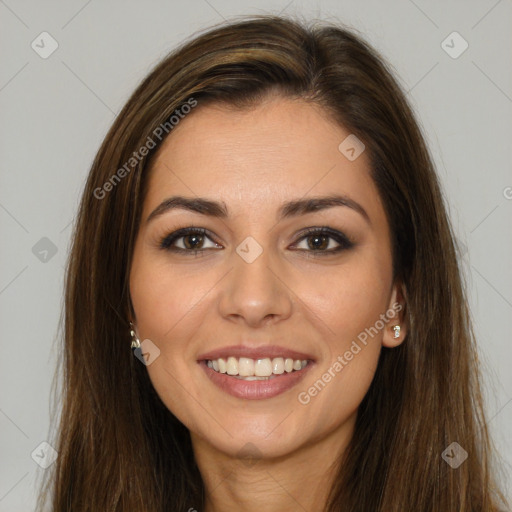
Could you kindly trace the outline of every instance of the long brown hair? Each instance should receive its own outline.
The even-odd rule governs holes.
[[[373,383],[360,406],[353,439],[339,461],[339,472],[332,489],[325,511],[403,512],[494,511],[507,505],[493,475],[491,461],[492,450],[482,404],[477,353],[456,246],[433,163],[413,113],[384,59],[353,30],[326,23],[312,23],[275,16],[257,16],[218,25],[186,42],[162,60],[140,84],[114,122],[92,164],[78,212],[66,276],[62,361],[62,410],[54,445],[59,452],[40,497],[40,507],[47,496],[55,512],[203,510],[206,493],[193,454],[188,430],[166,408],[151,385],[146,368],[131,354],[128,318],[133,314],[127,282],[151,160],[164,138],[154,136],[158,127],[167,126],[162,135],[173,132],[169,119],[195,101],[198,107],[213,101],[237,108],[252,107],[272,92],[314,103],[363,141],[370,156],[372,175],[384,204],[392,235],[394,277],[404,282],[408,338],[396,349],[383,348]],[[467,461],[454,470],[440,455],[454,441],[468,453]],[[149,138],[154,143],[145,156],[139,149],[149,146]]]

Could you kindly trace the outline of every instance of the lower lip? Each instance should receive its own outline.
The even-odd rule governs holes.
[[[200,365],[214,384],[222,390],[227,393],[238,398],[254,400],[265,399],[274,397],[290,389],[301,381],[314,363],[310,361],[303,369],[279,375],[267,380],[258,380],[248,381],[217,372],[207,366],[206,361],[200,361]]]

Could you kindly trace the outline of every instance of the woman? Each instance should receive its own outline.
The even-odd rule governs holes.
[[[452,232],[432,162],[409,105],[382,58],[353,32],[334,26],[312,26],[279,17],[261,16],[216,27],[181,46],[155,67],[133,94],[109,131],[93,163],[81,202],[67,272],[65,313],[63,407],[56,446],[59,453],[48,487],[54,511],[190,511],[253,510],[362,511],[494,511],[507,505],[492,472],[490,443],[482,407],[476,350]]]

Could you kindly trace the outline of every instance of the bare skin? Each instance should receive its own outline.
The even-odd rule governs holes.
[[[389,225],[376,187],[369,175],[369,158],[365,152],[351,162],[337,147],[351,133],[328,119],[321,110],[303,101],[272,97],[252,110],[239,112],[218,106],[199,106],[171,132],[153,163],[130,273],[130,290],[135,313],[134,321],[140,340],[149,339],[161,352],[147,368],[151,381],[165,404],[190,430],[195,456],[207,490],[206,511],[319,511],[332,484],[332,466],[352,437],[357,410],[371,383],[382,346],[393,347],[403,342],[407,330],[398,312],[349,359],[344,357],[364,330],[376,325],[384,313],[405,306],[401,285],[393,280]],[[198,362],[198,355],[226,346],[243,344],[255,347],[275,344],[311,355],[314,362],[300,383],[272,398],[250,400],[232,396],[214,385]],[[170,209],[146,222],[149,216],[166,198],[178,195],[220,201],[229,213],[225,219],[181,209]],[[278,220],[278,209],[287,201],[334,195],[344,195],[362,207],[336,206]],[[172,243],[184,252],[173,252],[160,247],[161,240],[178,229],[192,226],[207,229],[206,235],[184,235]],[[264,251],[249,264],[235,249],[250,235]],[[354,245],[348,246],[329,235],[303,235],[303,229],[327,227],[346,236]],[[308,391],[322,377],[326,383],[317,393]],[[401,324],[401,334],[395,340],[391,326]],[[340,372],[334,368],[340,356],[345,364]],[[243,457],[252,451],[255,459],[250,462]],[[329,252],[342,245],[343,251]]]

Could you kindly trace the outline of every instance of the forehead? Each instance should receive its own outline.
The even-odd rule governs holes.
[[[364,152],[352,162],[339,149],[340,144],[351,135],[350,131],[331,120],[320,107],[298,99],[272,98],[251,109],[237,110],[218,105],[199,106],[176,126],[161,146],[151,166],[143,216],[147,216],[159,203],[171,194],[219,198],[225,201],[233,212],[276,205],[292,198],[333,193],[344,193],[352,196],[354,200],[367,203],[369,212],[378,215],[381,207],[377,191],[370,175],[369,156]]]

